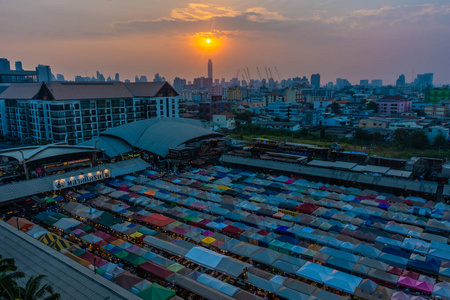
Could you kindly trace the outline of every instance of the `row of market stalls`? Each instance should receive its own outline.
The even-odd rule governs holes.
[[[445,204],[437,203],[420,198],[403,198],[367,190],[334,186],[297,179],[230,169],[217,166],[185,173],[159,180],[150,172],[115,179],[102,184],[91,185],[68,196],[79,203],[70,202],[63,209],[75,219],[63,217],[67,215],[46,213],[35,217],[46,224],[68,232],[87,243],[98,246],[118,258],[125,259],[147,271],[162,272],[164,279],[172,280],[181,286],[207,286],[221,295],[232,297],[248,291],[219,283],[223,281],[205,276],[192,279],[178,273],[173,261],[158,264],[151,251],[143,252],[146,246],[166,252],[211,270],[224,273],[231,278],[244,276],[247,284],[288,299],[307,299],[328,291],[319,287],[326,287],[345,295],[375,293],[396,299],[408,299],[419,294],[441,296],[450,291],[447,282],[449,277],[448,208]],[[113,232],[122,237],[123,244],[98,236],[98,228],[102,232]],[[95,223],[97,227],[90,234],[90,228],[84,228],[87,221]],[[89,206],[79,204],[93,197]],[[328,297],[339,297],[331,293]],[[137,243],[126,242],[125,238]]]

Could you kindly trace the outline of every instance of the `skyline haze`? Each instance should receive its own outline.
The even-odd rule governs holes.
[[[408,0],[388,1],[358,1],[354,0],[332,1],[322,0],[313,2],[288,0],[280,1],[199,1],[188,3],[178,0],[166,2],[137,0],[131,1],[93,1],[81,0],[76,2],[49,0],[39,3],[28,0],[11,1],[1,0],[0,25],[8,30],[1,31],[0,36],[3,42],[1,56],[13,61],[22,61],[24,69],[32,69],[39,64],[50,65],[53,72],[63,74],[71,81],[75,75],[93,76],[97,70],[109,77],[119,72],[122,79],[132,79],[137,75],[145,75],[150,79],[157,72],[171,82],[175,76],[192,80],[196,77],[207,76],[205,65],[210,58],[214,62],[214,77],[230,79],[236,76],[237,70],[248,67],[252,78],[259,79],[256,68],[277,68],[281,79],[320,73],[322,84],[344,77],[355,85],[361,79],[383,79],[383,84],[394,84],[400,74],[405,74],[406,82],[411,82],[418,73],[434,73],[436,85],[450,83],[449,41],[443,39],[450,31],[450,4],[445,0],[427,1]],[[211,44],[205,44],[206,38],[211,38]]]

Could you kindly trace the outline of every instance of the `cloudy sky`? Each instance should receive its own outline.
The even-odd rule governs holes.
[[[177,76],[191,80],[195,77],[207,75],[207,60],[211,58],[214,64],[214,77],[229,79],[236,76],[237,70],[248,66],[251,78],[259,78],[256,67],[265,75],[265,67],[271,68],[274,79],[310,75],[314,73],[322,74],[322,83],[333,81],[338,77],[347,78],[353,83],[358,83],[360,79],[384,79],[384,83],[394,83],[399,74],[405,73],[407,81],[412,81],[413,74],[433,72],[436,84],[450,83],[450,4],[448,0],[421,1],[417,0],[231,0],[224,1],[133,0],[0,0],[0,57],[6,57],[12,62],[21,60],[25,69],[32,69],[38,64],[49,64],[54,74],[61,73],[71,80],[75,75],[92,76],[97,69],[106,76],[119,72],[122,80],[144,74],[151,80],[156,72],[171,81]],[[210,38],[212,43],[206,44],[205,39]]]

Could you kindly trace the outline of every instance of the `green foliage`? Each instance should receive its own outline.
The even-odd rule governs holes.
[[[331,110],[334,114],[340,114],[340,107],[338,103],[337,102],[333,102],[333,103],[329,105],[329,106]]]
[[[378,113],[379,106],[376,102],[372,101],[371,101],[366,104],[366,109],[368,110],[372,110],[375,112],[373,113]]]
[[[413,131],[410,137],[410,143],[413,148],[418,149],[427,149],[429,146],[429,142],[427,137],[423,131],[424,130],[417,130]]]
[[[448,148],[448,143],[446,137],[441,133],[443,132],[439,132],[439,133],[435,138],[432,146],[433,146],[434,149],[439,150],[443,150]]]
[[[409,147],[410,137],[408,131],[404,129],[400,128],[395,130],[392,135],[393,139],[393,143],[397,146],[402,147],[404,148]]]
[[[426,115],[424,111],[424,110],[419,109],[415,109],[412,111],[416,113],[418,117],[421,117]]]
[[[250,111],[244,111],[244,112],[236,114],[236,119],[245,121],[250,124],[252,123],[252,117],[255,115]]]
[[[358,128],[355,130],[354,137],[355,140],[364,141],[368,142],[372,140],[372,134],[368,131],[364,129],[360,128]]]
[[[51,300],[56,300],[60,299],[60,293],[54,293],[53,288],[47,284],[41,285],[42,280],[46,277],[45,275],[31,276],[24,287],[19,285],[16,280],[26,277],[23,272],[18,272],[13,259],[3,258],[0,254],[0,299],[23,300],[34,300],[38,299]]]

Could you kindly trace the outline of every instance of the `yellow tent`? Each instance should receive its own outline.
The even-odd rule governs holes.
[[[126,242],[124,241],[126,240],[120,239],[118,239],[110,243],[116,246],[118,246]]]
[[[130,235],[130,237],[135,238],[141,237],[143,234],[139,232],[135,231],[137,232],[134,232],[134,233]]]
[[[201,242],[205,244],[209,244],[208,245],[214,242],[215,241],[217,240],[211,237],[207,237],[205,238],[201,241]]]
[[[223,185],[219,185],[218,187],[217,185],[217,189],[228,190],[232,189],[231,188]]]
[[[86,267],[91,264],[87,261],[78,257],[73,254],[69,252],[68,252],[63,255],[65,255],[75,261],[81,264]]]
[[[47,245],[50,247],[58,251],[60,251],[63,249],[64,249],[68,248],[72,246],[72,243],[64,239],[60,238]]]
[[[38,240],[42,242],[47,245],[48,245],[56,240],[61,239],[61,237],[53,233],[48,232],[39,237]]]

